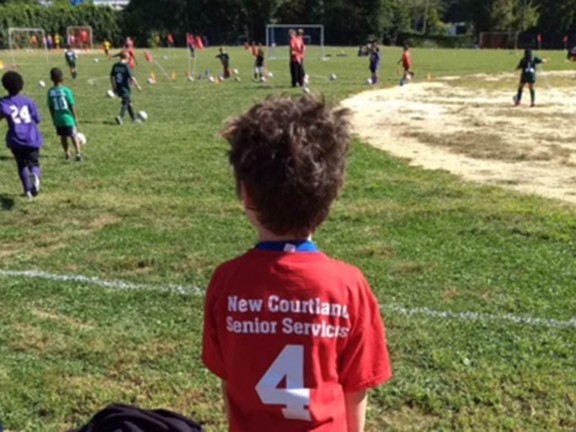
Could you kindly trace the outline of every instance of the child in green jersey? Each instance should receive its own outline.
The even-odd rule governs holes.
[[[120,54],[120,61],[114,64],[110,73],[111,82],[114,93],[121,98],[121,109],[119,114],[115,119],[118,125],[122,125],[125,114],[127,111],[133,123],[140,123],[141,121],[135,114],[131,99],[131,86],[133,83],[140,92],[142,89],[128,64],[129,58],[129,53],[124,49]]]
[[[63,149],[67,160],[71,158],[70,154],[68,141],[70,140],[75,148],[77,161],[82,161],[81,147],[80,142],[77,136],[77,128],[78,118],[76,108],[75,100],[71,89],[63,85],[63,71],[56,67],[51,69],[50,76],[54,86],[48,92],[48,105],[57,134],[60,136]]]
[[[537,64],[545,63],[549,60],[540,58],[532,54],[532,50],[527,48],[524,53],[524,57],[519,62],[515,70],[521,70],[520,80],[517,92],[513,99],[516,106],[520,105],[524,86],[528,84],[531,100],[531,107],[535,107],[535,91],[534,87],[536,80],[536,68]]]

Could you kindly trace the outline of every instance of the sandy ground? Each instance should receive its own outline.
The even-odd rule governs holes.
[[[525,89],[522,104],[514,108],[512,101],[516,84],[516,75],[506,74],[493,76],[477,75],[465,79],[450,77],[386,89],[366,91],[344,101],[343,105],[352,108],[354,132],[363,140],[396,156],[408,159],[410,164],[428,169],[443,169],[469,180],[486,184],[498,185],[526,193],[535,194],[576,203],[576,129],[574,122],[576,111],[576,84],[573,72],[548,73],[537,82],[537,107],[529,108],[529,92]]]

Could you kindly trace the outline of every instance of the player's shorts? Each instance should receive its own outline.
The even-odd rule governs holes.
[[[20,148],[18,149],[12,149],[13,154],[19,167],[25,167],[30,168],[39,166],[39,148]]]
[[[533,74],[522,74],[520,80],[521,83],[524,84],[534,84],[536,81],[536,76]]]
[[[63,137],[72,137],[76,135],[77,133],[77,128],[74,126],[57,126],[56,129],[57,135]]]
[[[260,66],[256,66],[255,69],[254,68],[256,74],[263,75],[264,73],[264,67]]]
[[[67,61],[68,66],[71,68],[75,68],[76,66],[76,62],[74,61]]]
[[[379,65],[377,64],[370,64],[369,69],[372,74],[375,74],[378,70]]]

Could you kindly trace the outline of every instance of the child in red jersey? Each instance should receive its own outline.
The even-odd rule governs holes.
[[[229,160],[234,170],[237,190],[249,222],[256,228],[259,242],[246,253],[217,267],[208,287],[205,306],[202,359],[206,366],[222,380],[230,432],[272,431],[277,432],[361,432],[364,427],[368,389],[388,381],[391,373],[383,326],[377,301],[362,273],[357,268],[329,257],[318,250],[310,237],[328,215],[332,203],[342,187],[350,138],[348,110],[329,110],[323,102],[309,96],[298,99],[277,95],[257,104],[246,113],[229,121],[222,134],[230,144]]]
[[[403,77],[400,82],[401,85],[409,81],[413,78],[414,74],[411,68],[412,66],[410,51],[408,45],[404,45],[403,49],[403,53],[397,64],[402,64],[404,70]]]

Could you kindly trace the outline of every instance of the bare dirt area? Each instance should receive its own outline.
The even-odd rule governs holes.
[[[443,169],[472,181],[511,188],[526,193],[535,194],[576,203],[576,82],[573,72],[548,72],[540,75],[537,85],[536,107],[531,108],[529,91],[525,89],[521,106],[514,107],[512,101],[518,76],[510,74],[450,77],[386,89],[363,92],[344,101],[343,105],[353,110],[354,133],[373,146],[409,160],[410,164],[428,169]]]

